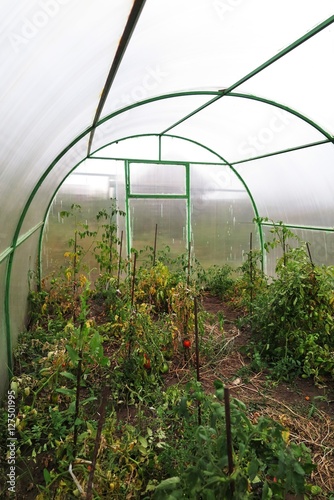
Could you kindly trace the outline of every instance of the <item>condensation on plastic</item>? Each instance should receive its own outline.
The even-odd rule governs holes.
[[[70,240],[74,238],[74,230],[84,231],[83,224],[88,226],[90,231],[98,229],[97,213],[104,210],[109,213],[112,205],[112,200],[116,200],[116,205],[119,210],[125,211],[125,187],[123,162],[108,160],[99,161],[95,160],[87,160],[70,175],[59,190],[51,205],[43,235],[42,269],[44,278],[55,272],[60,272],[60,267],[65,266],[68,261],[64,256],[65,252],[71,251]],[[82,264],[93,280],[99,275],[98,265],[91,252],[88,252],[82,260]],[[125,226],[124,217],[118,215],[118,235],[119,239],[122,231],[124,235],[123,256],[125,256]],[[86,252],[91,246],[92,240],[83,238],[77,242]],[[62,212],[73,214],[68,217],[63,216]],[[79,209],[71,209],[72,205],[79,205]],[[100,224],[107,223],[102,217]]]
[[[253,222],[255,214],[245,187],[230,168],[222,165],[191,165],[192,228],[195,253],[196,257],[203,266],[218,265],[226,262],[235,269],[243,263],[250,248],[250,234],[252,232],[254,249],[259,249],[258,234]]]
[[[268,217],[275,221],[283,221],[287,224],[304,225],[333,228],[333,203],[334,181],[333,173],[334,157],[333,147],[329,144],[311,148],[253,161],[236,167],[237,170],[251,190],[259,210],[259,217]]]
[[[186,200],[182,199],[131,199],[129,205],[129,210],[131,229],[131,246],[137,250],[144,250],[146,246],[154,248],[155,234],[156,224],[157,226],[157,252],[163,251],[167,251],[170,256],[174,258],[179,256],[187,251],[187,223]]]

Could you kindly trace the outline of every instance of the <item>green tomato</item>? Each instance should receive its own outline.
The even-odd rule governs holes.
[[[165,362],[161,365],[160,369],[161,373],[167,373],[169,370],[169,366],[167,362]]]

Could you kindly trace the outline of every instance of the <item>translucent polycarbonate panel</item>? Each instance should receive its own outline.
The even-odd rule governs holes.
[[[235,268],[241,265],[250,249],[250,241],[252,237],[253,248],[259,248],[258,233],[253,223],[254,211],[251,201],[245,188],[230,168],[223,165],[191,165],[191,202],[192,210],[191,214],[193,239],[195,256],[203,266],[220,265],[227,263]]]
[[[92,148],[93,153],[105,144],[125,138],[145,134],[159,134],[175,122],[177,122],[194,109],[207,102],[208,98],[206,95],[183,95],[178,97],[168,96],[163,99],[150,102],[144,105],[139,105],[113,117],[99,126],[95,132]]]
[[[93,154],[92,157],[107,158],[119,158],[136,159],[157,160],[159,157],[159,139],[157,135],[150,135],[148,136],[142,136],[120,141],[117,141],[112,144],[100,149]]]
[[[204,144],[197,144],[189,139],[170,136],[170,137],[164,135],[161,139],[161,160],[170,161],[176,160],[181,161],[204,162],[210,162],[212,163],[217,161],[217,155],[206,148]]]
[[[319,266],[323,265],[334,266],[334,232],[330,231],[321,231],[306,229],[307,228],[288,227],[294,236],[286,240],[286,248],[294,248],[302,245],[303,247],[307,242],[308,246],[306,250],[310,257],[310,261]],[[278,246],[265,253],[265,270],[268,275],[273,276],[275,275],[275,271],[278,261],[283,258],[283,248]],[[272,226],[263,226],[264,242],[272,242],[275,237]]]
[[[52,202],[44,231],[42,252],[43,260],[42,268],[44,277],[54,272],[59,272],[61,266],[68,265],[68,259],[63,255],[74,248],[70,240],[74,240],[76,231],[84,232],[84,225],[88,226],[90,231],[97,231],[100,226],[97,236],[78,238],[77,244],[84,250],[80,265],[82,272],[89,273],[90,278],[93,282],[101,270],[94,256],[95,243],[101,236],[101,225],[109,222],[103,218],[97,221],[97,214],[104,209],[110,216],[114,200],[118,209],[124,211],[125,207],[124,168],[123,163],[110,160],[88,160],[76,169],[65,181]],[[125,234],[125,221],[124,216],[117,214],[113,220],[118,226],[117,235],[120,239],[121,233]],[[64,217],[63,211],[69,213],[68,217]],[[75,209],[72,205],[79,205]],[[123,247],[125,255],[125,242]]]
[[[6,222],[1,244],[2,248],[8,246],[23,206],[39,178],[58,153],[80,133],[90,125],[125,23],[133,2],[129,0],[100,1],[98,9],[91,0],[40,0],[19,0],[14,4],[9,0],[4,0],[1,5],[2,13],[0,23],[1,39],[0,43],[2,76],[0,81],[1,107],[1,117],[0,134],[2,138],[2,156],[0,174],[0,198],[2,202],[1,215]]]
[[[217,161],[217,155],[212,152],[203,145],[192,142],[186,138],[182,138],[165,135],[161,137],[158,135],[151,135],[147,136],[140,136],[116,142],[97,151],[92,157],[102,157],[138,159],[155,160],[159,159],[159,154],[162,161],[185,161],[208,162],[213,162]]]
[[[263,71],[239,87],[239,91],[248,92],[267,97],[282,103],[295,109],[317,122],[333,134],[334,130],[334,122],[332,100],[331,96],[334,85],[334,70],[333,65],[328,63],[334,44],[334,30],[333,25],[324,29]]]
[[[137,101],[177,90],[206,88],[219,89],[230,86],[274,55],[334,12],[331,0],[327,0],[317,3],[313,0],[283,0],[279,2],[269,2],[265,0],[241,1],[207,0],[161,0],[157,3],[152,0],[146,3],[114,83],[106,105],[105,114]]]
[[[222,156],[228,162],[238,161],[283,150],[318,141],[323,140],[324,136],[311,126],[299,118],[284,110],[271,105],[248,98],[224,96],[216,102],[179,125],[173,128],[172,132],[178,135],[187,137],[203,144]]]
[[[8,377],[7,364],[7,342],[5,325],[4,302],[4,295],[5,291],[2,285],[0,288],[0,403],[4,393],[7,388]],[[3,261],[0,265],[0,281],[3,285],[5,283],[5,275],[6,271],[7,261]]]
[[[253,195],[261,217],[268,217],[276,222],[281,221],[294,225],[308,225],[318,227],[333,227],[334,200],[333,196],[334,188],[334,151],[331,144],[327,144],[245,163],[235,167],[248,186]]]
[[[32,187],[29,195],[34,191],[35,195],[31,200],[21,228],[20,235],[25,234],[42,221],[43,221],[48,207],[55,193],[63,181],[69,173],[87,153],[87,138],[84,137],[70,148],[67,152],[62,154],[57,162],[47,164],[49,169],[39,175],[36,181],[36,185]]]
[[[39,233],[37,232],[25,241],[15,250],[10,281],[10,321],[11,335],[13,347],[16,345],[18,334],[22,331],[29,320],[28,309],[28,295],[30,287],[34,288],[36,281],[36,274],[35,274],[38,255],[38,247]]]
[[[157,229],[157,244],[156,248],[157,253],[167,251],[171,257],[176,257],[186,252],[187,236],[187,219],[186,200],[181,199],[131,199],[129,203],[130,214],[131,246],[137,250],[143,250],[148,246],[154,249],[156,227]]]
[[[177,164],[167,164],[145,163],[132,162],[129,164],[130,182],[130,194],[162,194],[166,195],[169,194],[186,195],[186,166]]]
[[[334,232],[324,231],[307,230],[303,229],[292,228],[291,231],[298,236],[301,240],[309,243],[309,249],[311,258],[314,264],[319,265],[327,265],[334,266]]]

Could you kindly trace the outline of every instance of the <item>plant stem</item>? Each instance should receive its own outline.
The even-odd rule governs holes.
[[[92,496],[92,492],[94,475],[96,466],[98,452],[100,444],[103,425],[105,418],[107,397],[109,390],[107,387],[104,387],[102,395],[102,399],[99,412],[99,418],[96,436],[90,473],[89,476],[87,486],[86,500],[91,500]]]
[[[73,438],[74,446],[74,457],[76,456],[76,452],[78,433],[78,427],[77,421],[79,414],[80,401],[81,383],[82,369],[83,343],[82,338],[83,322],[82,320],[80,326],[79,341],[78,364],[77,368],[76,389],[75,411],[74,420],[74,434]]]

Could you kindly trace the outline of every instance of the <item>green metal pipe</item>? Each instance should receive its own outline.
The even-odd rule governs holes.
[[[23,235],[17,238],[15,248],[13,245],[9,250],[6,256],[9,256],[7,263],[5,286],[4,308],[5,322],[5,328],[7,351],[7,362],[8,376],[10,380],[13,373],[12,348],[12,343],[10,323],[10,313],[9,315],[10,305],[9,303],[10,299],[10,279],[12,270],[14,253],[16,248],[19,246],[33,234],[41,227],[42,227],[45,221],[41,221]]]
[[[259,73],[284,56],[321,31],[330,25],[334,22],[334,15],[324,21],[291,44],[266,61],[236,82],[227,88],[219,91],[220,95],[197,108],[164,130],[161,134],[163,134],[169,131],[190,118],[215,102],[220,98],[231,93],[235,89]]]
[[[285,227],[292,229],[296,229],[313,231],[330,232],[334,232],[334,227],[321,227],[305,225],[296,225],[283,223]],[[262,221],[262,226],[267,226],[272,227],[275,225],[274,224],[268,221]]]
[[[332,141],[328,139],[325,139],[325,140],[307,144],[305,145],[300,146],[278,151],[272,153],[268,153],[266,154],[237,161],[233,162],[230,163],[233,165],[238,165],[244,163],[274,156],[287,153],[296,151],[321,145],[331,143]]]

